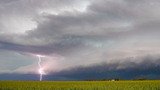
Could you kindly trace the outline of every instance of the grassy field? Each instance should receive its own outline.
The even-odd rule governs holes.
[[[160,81],[156,80],[158,81],[52,81],[54,82],[48,81],[41,81],[43,82],[35,81],[0,81],[0,90],[160,90]]]

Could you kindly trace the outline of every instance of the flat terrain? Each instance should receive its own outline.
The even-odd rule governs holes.
[[[40,81],[42,82],[36,81],[0,81],[0,90],[160,90],[160,81],[158,80],[154,80],[156,81]]]

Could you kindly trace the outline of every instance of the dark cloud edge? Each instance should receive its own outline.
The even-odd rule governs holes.
[[[109,64],[105,64],[105,63],[97,65],[88,66],[84,67],[85,66],[74,67],[70,69],[63,70],[58,72],[53,72],[47,75],[44,75],[43,79],[46,80],[94,80],[111,79],[116,79],[114,78],[123,79],[128,79],[126,80],[133,79],[143,78],[150,79],[160,79],[160,59],[158,59],[154,61],[150,60],[145,60],[138,64],[137,64],[134,62],[129,62],[129,61],[124,63],[124,65],[128,64],[133,66],[130,67],[118,69],[117,67],[120,65],[117,61],[117,63]],[[0,80],[39,80],[39,75],[37,74],[27,74],[7,73],[3,73],[5,74],[0,74]],[[154,63],[156,62],[157,64]]]

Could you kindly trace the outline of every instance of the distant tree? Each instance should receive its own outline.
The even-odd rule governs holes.
[[[132,80],[148,80],[148,78],[143,76],[139,77],[138,77]]]

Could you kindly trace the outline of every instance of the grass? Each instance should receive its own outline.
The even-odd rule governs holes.
[[[0,81],[0,90],[160,90],[160,81],[158,80],[152,81],[41,81],[43,82],[35,81]]]

